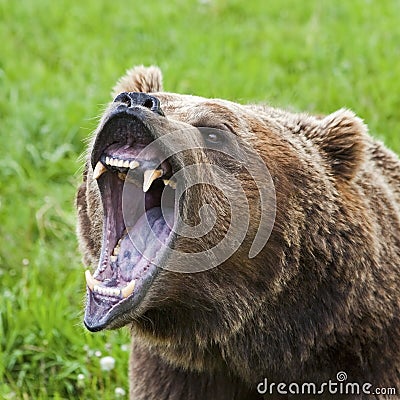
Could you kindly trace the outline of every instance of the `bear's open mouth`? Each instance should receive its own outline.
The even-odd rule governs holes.
[[[164,157],[162,151],[154,146],[149,146],[155,139],[141,117],[132,113],[120,112],[110,117],[97,137],[92,154],[93,176],[97,181],[103,205],[104,218],[103,227],[103,240],[99,264],[93,276],[86,270],[86,280],[88,291],[88,298],[84,321],[87,328],[92,331],[97,331],[105,328],[122,313],[138,304],[144,296],[158,272],[160,260],[165,256],[165,248],[170,244],[173,234],[176,182],[172,179],[173,171],[170,161]]]

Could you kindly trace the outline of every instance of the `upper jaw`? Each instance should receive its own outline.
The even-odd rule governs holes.
[[[146,110],[142,107],[128,107],[125,105],[112,103],[107,111],[96,132],[95,139],[93,145],[90,159],[93,170],[103,152],[107,147],[116,142],[124,142],[129,145],[133,144],[134,142],[141,143],[145,145],[149,144],[154,138],[147,119],[154,118],[151,111]],[[122,126],[122,120],[125,120],[126,124],[130,124],[131,135],[126,136],[126,129],[125,132],[118,129],[118,125]],[[116,129],[110,126],[115,121]]]

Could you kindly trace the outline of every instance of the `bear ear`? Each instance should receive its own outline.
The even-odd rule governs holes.
[[[365,137],[367,132],[367,128],[363,121],[355,115],[351,110],[341,109],[320,120],[320,127],[322,128],[314,139],[320,147],[327,155],[328,159],[336,176],[349,180],[353,178],[357,172],[359,167],[363,161],[366,142]]]
[[[127,71],[125,75],[118,80],[112,91],[113,98],[119,94],[123,92],[142,92],[146,93],[153,92],[158,92],[163,90],[162,85],[162,74],[160,69],[156,66],[144,67],[142,64],[141,66],[137,66]]]

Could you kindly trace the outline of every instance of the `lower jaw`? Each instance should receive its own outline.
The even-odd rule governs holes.
[[[92,332],[96,332],[106,329],[114,329],[119,328],[125,325],[135,317],[137,309],[151,286],[159,271],[155,270],[139,283],[135,287],[135,291],[132,295],[120,300],[96,294],[88,289],[87,294],[87,302],[85,311],[84,322],[87,329]]]
[[[160,207],[154,207],[149,210],[138,220],[136,224],[121,241],[119,253],[116,260],[111,261],[109,267],[102,271],[99,267],[94,276],[101,279],[88,278],[87,301],[84,322],[86,327],[91,331],[97,331],[107,328],[119,327],[125,325],[128,314],[134,314],[135,310],[143,299],[160,270],[159,265],[166,255],[169,243],[172,239],[171,230],[174,219],[174,209],[167,209],[162,212]],[[137,231],[137,225],[140,226],[140,237],[133,234]],[[94,280],[96,285],[92,285]]]

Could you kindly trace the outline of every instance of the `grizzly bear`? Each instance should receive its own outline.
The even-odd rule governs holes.
[[[129,71],[114,87],[114,99],[105,112],[89,145],[82,183],[77,193],[78,237],[85,265],[95,268],[94,272],[86,271],[87,297],[84,325],[92,332],[130,326],[132,337],[130,368],[130,398],[137,400],[215,400],[317,398],[382,399],[399,397],[400,381],[400,161],[394,153],[368,135],[366,124],[351,111],[343,109],[326,116],[312,116],[305,113],[294,113],[263,105],[240,105],[229,101],[163,92],[161,71],[157,68],[140,66]]]

